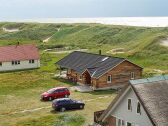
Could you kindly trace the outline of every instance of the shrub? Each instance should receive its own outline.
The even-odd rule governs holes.
[[[54,126],[80,126],[84,124],[85,120],[85,119],[82,115],[76,114],[71,115],[69,114],[63,114],[59,116],[57,121],[55,122]]]

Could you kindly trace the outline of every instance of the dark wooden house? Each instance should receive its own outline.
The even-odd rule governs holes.
[[[67,78],[77,83],[92,86],[94,90],[95,89],[99,89],[116,88],[121,87],[127,84],[128,84],[129,80],[133,79],[137,79],[141,78],[143,68],[135,64],[124,58],[113,57],[104,55],[88,53],[84,52],[74,51],[56,63],[58,65],[62,68],[66,68],[67,70]]]

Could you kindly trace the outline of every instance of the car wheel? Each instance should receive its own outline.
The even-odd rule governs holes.
[[[47,98],[50,100],[48,101],[52,101],[52,97]]]
[[[66,98],[68,98],[68,95],[63,96]]]
[[[85,107],[82,105],[79,106],[81,110],[82,109]]]
[[[63,107],[59,110],[62,112],[63,112],[67,109]]]

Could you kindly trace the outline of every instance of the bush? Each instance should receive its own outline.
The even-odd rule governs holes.
[[[85,119],[82,115],[76,114],[71,115],[69,114],[64,114],[59,116],[57,121],[55,122],[54,126],[80,126],[84,124],[85,120]]]

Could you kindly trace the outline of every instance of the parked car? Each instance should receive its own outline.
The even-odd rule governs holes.
[[[81,101],[73,100],[69,98],[62,98],[60,99],[56,99],[52,102],[52,106],[54,110],[64,112],[65,110],[80,109],[84,109],[85,104]]]
[[[53,88],[49,90],[48,91],[41,94],[41,100],[49,100],[49,101],[59,98],[64,98],[65,96],[65,98],[69,97],[70,93],[71,92],[67,89],[69,88],[63,87],[56,87],[58,88]]]

